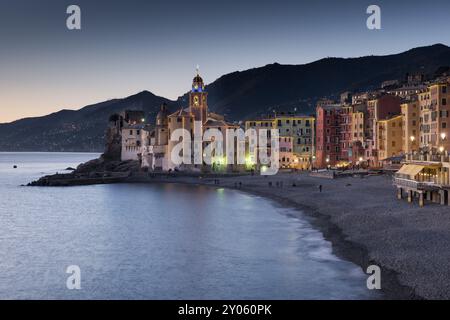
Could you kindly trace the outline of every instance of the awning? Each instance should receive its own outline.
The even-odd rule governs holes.
[[[401,169],[395,173],[398,174],[407,175],[412,179],[420,172],[426,167],[421,165],[420,165],[406,164],[408,165],[403,165]]]

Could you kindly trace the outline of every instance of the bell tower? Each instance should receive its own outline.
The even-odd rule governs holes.
[[[203,80],[200,76],[198,72],[198,67],[197,69],[197,75],[194,77],[191,91],[189,95],[189,104],[190,112],[194,114],[195,121],[201,121],[203,125],[207,118],[208,109],[207,102],[207,92],[203,89],[205,89]]]

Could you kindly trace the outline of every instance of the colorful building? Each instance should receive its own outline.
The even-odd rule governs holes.
[[[279,145],[279,156],[280,168],[291,168],[295,166],[295,162],[293,150],[293,138],[290,136],[280,136]]]
[[[419,104],[416,97],[411,101],[401,104],[402,124],[402,130],[403,128],[402,137],[402,148],[404,153],[410,153],[418,150],[419,146],[420,133],[419,129],[420,109]]]
[[[311,169],[314,155],[315,153],[315,118],[312,116],[305,116],[280,113],[271,118],[255,120],[249,120],[245,122],[245,129],[256,129],[259,133],[259,129],[266,129],[270,131],[272,129],[278,129],[280,137],[280,160],[282,160],[281,149],[281,144],[284,142],[283,139],[289,137],[292,145],[292,156],[285,156],[284,166],[297,169]],[[289,165],[287,165],[287,159],[289,159]]]
[[[340,123],[340,138],[339,136],[340,144],[340,153],[339,160],[342,165],[349,165],[351,161],[352,155],[352,121],[353,107],[350,105],[343,105],[341,109],[340,116],[339,115]]]
[[[420,147],[442,148],[449,151],[450,145],[450,141],[449,137],[450,131],[450,106],[449,83],[437,83],[429,86],[427,91],[419,94],[420,116]]]
[[[401,98],[397,96],[387,95],[383,95],[368,101],[367,106],[368,115],[366,156],[369,166],[376,167],[381,163],[379,162],[380,158],[378,152],[378,148],[377,129],[377,125],[379,121],[387,119],[400,114],[401,110],[400,106],[401,102]]]
[[[329,104],[327,105],[323,104],[317,106],[316,111],[316,157],[314,165],[317,168],[324,168],[330,166],[334,166],[340,163],[341,150],[340,146],[340,128],[341,130],[340,116],[342,109],[341,104]]]
[[[402,115],[398,115],[389,119],[383,120],[378,121],[376,137],[377,135],[378,157],[380,162],[388,158],[401,155],[403,153],[402,146],[402,138],[403,132],[402,125],[403,119]]]
[[[293,151],[296,161],[292,158],[292,162],[291,167],[299,169],[311,169],[314,155],[315,153],[315,118],[312,116],[286,115],[283,114],[274,116],[273,128],[279,130],[280,137],[291,137],[293,147]]]

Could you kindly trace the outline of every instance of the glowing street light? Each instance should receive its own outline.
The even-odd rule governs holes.
[[[446,134],[445,133],[441,133],[441,139],[444,140],[446,139]]]
[[[359,157],[359,162],[362,162],[363,160],[363,158],[361,157]]]
[[[440,145],[439,150],[442,154],[444,150],[444,148],[445,147],[441,146]]]
[[[415,137],[413,136],[410,137],[411,142],[414,142],[415,141]]]

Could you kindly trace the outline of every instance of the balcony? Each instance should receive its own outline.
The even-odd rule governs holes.
[[[436,190],[440,188],[441,186],[434,181],[435,182],[421,182],[414,180],[407,179],[395,177],[393,179],[393,184],[398,187],[400,187],[418,190]]]
[[[443,154],[422,154],[418,153],[410,154],[406,154],[405,161],[408,162],[414,161],[419,162],[450,162],[450,157],[448,153]]]

